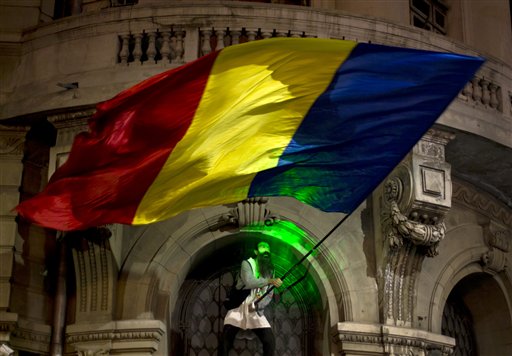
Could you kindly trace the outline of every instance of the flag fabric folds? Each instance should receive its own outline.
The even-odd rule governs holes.
[[[232,203],[254,196],[290,196],[325,211],[352,212],[403,158],[446,108],[484,61],[480,58],[454,54],[400,48],[338,40],[277,38],[227,47],[190,63],[155,76],[98,105],[96,114],[89,121],[89,132],[77,135],[67,162],[56,171],[43,191],[15,208],[20,215],[42,226],[67,231],[112,223],[145,224],[163,220],[194,208]]]

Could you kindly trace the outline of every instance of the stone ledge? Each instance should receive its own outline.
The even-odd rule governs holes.
[[[157,351],[161,340],[166,330],[165,324],[158,320],[125,320],[121,321],[114,321],[103,323],[84,323],[68,325],[66,329],[66,344],[75,351],[80,353],[95,352],[106,352],[113,354],[120,352],[127,349],[131,352],[138,352],[149,355]]]
[[[350,322],[340,322],[335,327],[335,341],[338,345],[338,350],[344,354],[349,355],[372,355],[395,354],[406,354],[423,355],[432,350],[436,350],[442,355],[451,355],[456,341],[452,338],[444,335],[436,334],[422,330],[385,325]]]

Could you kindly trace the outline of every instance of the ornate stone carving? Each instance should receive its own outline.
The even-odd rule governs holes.
[[[73,126],[82,126],[86,125],[88,119],[96,112],[95,108],[88,109],[77,111],[72,111],[48,116],[48,121],[54,125],[58,129],[66,128]]]
[[[512,214],[509,209],[505,208],[504,205],[495,199],[485,194],[482,194],[474,188],[459,181],[454,181],[453,188],[453,197],[454,201],[473,209],[493,220],[503,223],[507,227],[512,228]]]
[[[446,231],[443,219],[451,204],[451,189],[450,166],[444,161],[445,145],[454,136],[439,130],[432,129],[420,140],[413,150],[391,174],[383,187],[383,196],[381,209],[382,215],[381,223],[383,235],[382,256],[382,276],[379,280],[382,305],[383,320],[387,325],[411,326],[417,275],[425,256],[432,257],[437,255],[440,241],[444,238]],[[394,350],[399,353],[410,351]]]
[[[391,202],[391,223],[390,230],[386,236],[391,247],[394,248],[401,247],[405,240],[409,241],[418,246],[423,246],[427,248],[427,256],[432,257],[438,254],[438,250],[437,249],[440,241],[444,238],[446,230],[444,223],[434,224],[435,225],[425,224],[411,220],[401,213],[396,202]]]
[[[56,146],[69,146],[73,143],[74,139],[77,134],[88,130],[87,123],[88,119],[96,112],[95,108],[78,111],[74,111],[48,116],[48,121],[54,125],[57,130],[57,139]]]
[[[46,354],[49,352],[49,348],[51,337],[51,329],[50,325],[43,324],[39,324],[35,322],[20,318],[17,322],[14,329],[11,332],[10,343],[14,349],[19,349],[22,344],[25,348],[28,344],[31,351],[39,353]]]
[[[9,127],[0,125],[0,156],[5,155],[23,156],[24,143],[27,129],[23,127]]]
[[[431,355],[448,356],[452,354],[455,340],[446,336],[431,333],[421,330],[406,328],[386,326],[380,326],[373,324],[362,324],[350,322],[338,323],[335,340],[338,344],[340,353],[354,355],[358,354],[373,355],[381,355],[383,350],[385,355],[404,356],[422,356]]]
[[[508,265],[507,253],[509,252],[510,244],[510,232],[502,229],[492,222],[489,222],[483,226],[484,236],[486,243],[489,247],[488,251],[482,254],[481,260],[485,270],[491,273],[498,273],[503,271]]]
[[[76,321],[98,320],[99,319],[110,320],[113,310],[112,305],[114,289],[114,268],[113,258],[108,240],[111,234],[109,229],[102,227],[98,227],[79,232],[71,233],[68,240],[73,244],[72,249],[73,258],[75,266],[76,286],[77,292],[76,315]]]
[[[256,197],[254,198],[250,198],[238,203],[236,208],[232,209],[226,214],[222,216],[220,220],[222,225],[236,225],[239,227],[263,225],[270,226],[279,221],[279,216],[271,212],[267,207],[268,198],[260,197]]]
[[[72,324],[67,327],[66,344],[72,347],[80,355],[105,355],[129,348],[131,353],[138,353],[151,354],[158,350],[159,343],[165,334],[165,325],[161,322],[157,320],[123,320],[123,321],[100,323],[88,323]]]

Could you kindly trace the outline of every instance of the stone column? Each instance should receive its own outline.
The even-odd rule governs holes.
[[[15,239],[17,231],[16,213],[11,210],[19,203],[19,189],[21,182],[23,167],[22,160],[25,137],[27,129],[23,127],[8,127],[0,125],[0,344],[9,344],[11,337],[11,332],[15,329],[19,316],[15,313],[8,312],[10,306],[11,294],[11,279],[13,276],[13,266]]]

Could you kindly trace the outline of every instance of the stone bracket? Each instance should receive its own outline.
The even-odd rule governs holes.
[[[486,244],[489,248],[488,251],[482,254],[481,260],[484,270],[492,274],[501,273],[508,265],[507,255],[510,249],[510,232],[507,230],[502,228],[493,222],[489,221],[483,225],[483,231]]]

